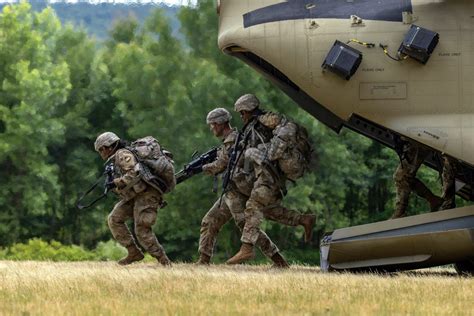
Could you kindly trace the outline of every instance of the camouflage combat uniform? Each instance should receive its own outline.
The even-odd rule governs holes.
[[[411,192],[414,191],[419,196],[427,200],[430,205],[431,211],[437,211],[443,202],[441,198],[433,194],[416,176],[418,170],[430,153],[429,150],[410,141],[406,141],[401,158],[401,162],[394,173],[394,177],[396,189],[396,196],[395,211],[391,218],[397,218],[405,216],[408,205]]]
[[[243,161],[241,158],[235,170],[227,192],[222,196],[222,203],[218,200],[203,218],[201,225],[201,232],[199,246],[199,252],[212,257],[214,247],[218,233],[224,224],[233,218],[238,228],[242,231],[245,224],[245,217],[244,210],[251,191],[254,179],[253,174],[248,174],[243,171]],[[234,130],[224,139],[216,160],[209,164],[203,166],[203,171],[211,175],[215,175],[225,171],[228,163],[229,155],[237,137],[237,131]],[[263,212],[263,216],[268,219],[290,226],[296,226],[300,224],[301,220],[301,214],[292,210],[287,209],[276,204],[274,208],[269,208]],[[256,244],[266,256],[270,258],[279,251],[277,247],[263,231],[259,230],[256,233]]]
[[[253,185],[250,196],[245,205],[245,224],[241,240],[244,243],[255,245],[258,238],[258,232],[266,211],[280,208],[282,199],[285,193],[285,185],[286,179],[283,174],[276,169],[271,163],[263,163],[259,164],[253,162],[265,160],[265,157],[258,157],[261,152],[267,152],[273,136],[272,132],[282,121],[282,117],[274,113],[266,113],[255,118],[254,121],[247,125],[246,130],[243,131],[244,135],[245,146],[245,152],[246,168],[254,168],[256,180]],[[259,147],[259,151],[246,150]]]
[[[152,229],[157,217],[157,211],[162,202],[162,197],[160,193],[141,179],[138,169],[138,163],[133,153],[126,149],[119,149],[111,158],[114,162],[116,172],[118,177],[114,181],[116,186],[115,192],[119,195],[121,199],[115,206],[108,218],[108,224],[114,237],[120,244],[128,249],[133,248],[138,251],[137,246],[133,237],[125,222],[127,219],[133,219],[135,226],[135,233],[139,243],[149,254],[158,259],[159,263],[166,264],[170,263],[163,248],[158,241]]]

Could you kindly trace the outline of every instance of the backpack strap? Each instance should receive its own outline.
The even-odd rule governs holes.
[[[157,190],[158,190],[161,195],[168,191],[168,187],[164,180],[155,175],[151,172],[149,168],[143,160],[138,157],[135,151],[133,151],[133,148],[126,148],[129,149],[137,160],[139,166],[139,170],[140,178],[138,178],[142,180]]]

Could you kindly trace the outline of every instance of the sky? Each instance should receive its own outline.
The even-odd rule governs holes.
[[[61,2],[73,3],[82,2],[87,2],[96,4],[97,3],[164,3],[170,5],[187,5],[188,3],[195,4],[197,0],[49,0],[50,3]],[[18,0],[0,0],[0,3],[16,3],[21,2]],[[35,0],[30,0],[31,2]]]

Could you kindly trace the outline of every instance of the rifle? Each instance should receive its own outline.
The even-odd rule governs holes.
[[[226,170],[223,177],[222,182],[223,194],[225,193],[229,183],[233,176],[233,173],[235,169],[236,163],[242,152],[243,151],[239,151],[239,144],[242,137],[242,132],[240,132],[237,137],[235,141],[233,148],[232,146],[232,151],[229,157],[229,159]]]
[[[185,165],[184,168],[175,174],[176,180],[176,185],[192,177],[193,176],[202,172],[202,168],[203,166],[216,160],[218,148],[214,147],[208,151],[198,156],[194,153],[192,157],[193,160]]]
[[[247,130],[247,126],[251,123],[256,121],[254,120],[244,125],[241,131],[238,135],[236,139],[230,155],[227,167],[223,177],[222,184],[223,191],[222,192],[222,196],[226,191],[229,183],[232,179],[235,168],[246,146],[247,141],[250,134],[250,128],[244,135],[243,133]],[[243,137],[243,141],[242,148],[240,148],[240,143]]]
[[[106,197],[109,191],[115,188],[114,179],[114,167],[113,163],[110,163],[105,166],[105,169],[103,173],[96,182],[92,185],[90,189],[85,192],[76,202],[76,207],[80,210],[88,208],[92,206],[99,201]],[[99,184],[102,180],[103,177],[105,177],[103,184],[104,188],[103,194],[85,206],[81,204],[84,198],[92,192]]]

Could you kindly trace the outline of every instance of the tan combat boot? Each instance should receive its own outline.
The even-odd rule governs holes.
[[[167,257],[166,253],[163,253],[158,256],[155,257],[160,264],[167,267],[171,266],[171,262],[169,258]]]
[[[307,243],[311,241],[313,233],[313,227],[315,223],[316,219],[316,215],[312,214],[304,214],[306,215],[302,215],[300,221],[300,225],[304,227],[305,233],[305,242]]]
[[[255,256],[254,252],[254,248],[252,244],[244,243],[243,243],[238,253],[228,260],[227,260],[226,264],[239,264],[245,261],[252,260]]]
[[[210,263],[211,257],[205,254],[201,253],[199,258],[197,262],[196,261],[196,265],[209,265]]]
[[[141,261],[144,257],[143,253],[134,245],[132,245],[127,247],[128,255],[125,257],[119,260],[118,263],[120,265],[128,265],[134,262]]]
[[[272,268],[286,269],[291,267],[290,266],[288,263],[280,253],[275,253],[271,258],[271,259],[273,262]]]

